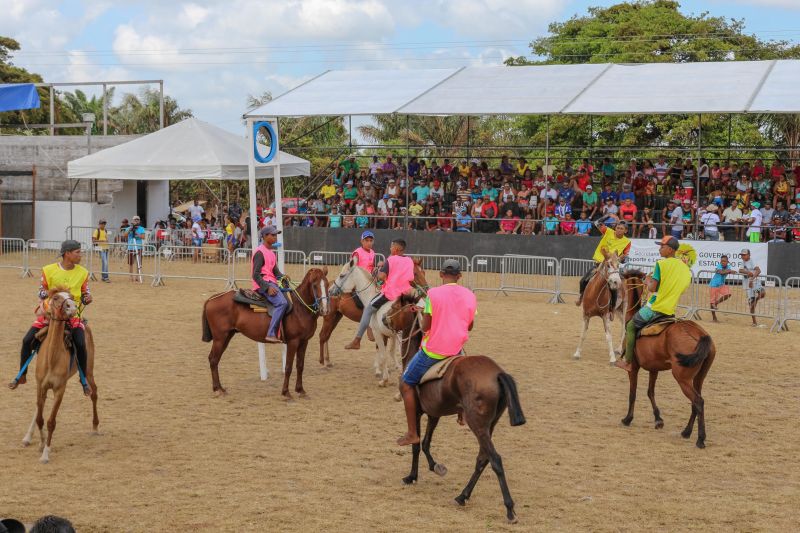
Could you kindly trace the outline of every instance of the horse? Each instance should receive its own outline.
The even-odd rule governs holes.
[[[329,309],[328,294],[327,268],[319,269],[313,268],[308,270],[299,286],[293,290],[293,308],[283,319],[283,336],[287,345],[287,352],[281,396],[286,400],[291,400],[292,396],[289,392],[289,381],[295,356],[297,373],[295,392],[302,397],[307,397],[302,381],[306,349],[309,341],[316,331],[317,317],[327,315]],[[232,290],[211,296],[204,304],[202,315],[202,341],[213,342],[208,356],[212,377],[212,390],[218,396],[223,396],[227,393],[220,383],[218,368],[219,362],[231,339],[238,332],[257,342],[262,342],[266,335],[270,320],[269,313],[257,313],[250,309],[247,305],[235,302],[233,298],[236,291]]]
[[[523,425],[526,421],[521,406],[514,379],[489,357],[481,355],[455,358],[440,379],[427,382],[418,387],[418,410],[416,423],[419,432],[422,413],[426,414],[428,421],[422,443],[412,445],[412,462],[410,474],[401,480],[407,485],[414,484],[418,479],[420,449],[424,453],[429,469],[441,477],[447,474],[447,468],[433,458],[430,452],[432,436],[441,416],[459,415],[459,423],[466,423],[478,440],[479,450],[474,471],[467,484],[454,501],[460,506],[465,506],[485,467],[490,464],[498,479],[509,523],[517,523],[513,500],[507,483],[501,457],[492,443],[493,432],[504,411],[508,408],[511,426]],[[413,310],[413,305],[419,305],[414,298],[405,295],[393,304],[388,320],[392,328],[402,332],[402,358],[404,369],[419,349],[422,340],[421,319]]]
[[[77,362],[73,362],[72,353],[65,343],[66,323],[78,313],[78,307],[68,289],[61,287],[50,289],[45,306],[49,319],[46,336],[38,350],[35,372],[37,384],[37,410],[22,443],[26,447],[31,444],[34,426],[38,427],[41,441],[40,448],[41,455],[40,462],[48,464],[57,414],[62,402],[68,380],[77,372]],[[85,325],[85,337],[87,352],[87,360],[85,376],[92,389],[91,396],[93,411],[93,432],[97,434],[99,422],[97,410],[97,388],[93,375],[94,351],[93,337],[90,328]],[[52,389],[54,393],[54,403],[47,424],[47,435],[46,439],[43,431],[44,421],[43,413],[48,391]]]
[[[330,299],[330,312],[324,317],[322,328],[319,335],[320,347],[320,364],[329,368],[333,366],[330,360],[328,342],[334,330],[343,316],[355,322],[359,322],[363,313],[363,307],[368,304],[378,293],[379,289],[370,273],[357,266],[356,258],[351,258],[342,268],[338,276],[332,283]],[[356,303],[357,296],[363,306],[359,307]],[[374,340],[370,329],[368,333],[370,340]]]
[[[692,434],[695,419],[698,419],[698,437],[696,443],[697,448],[705,448],[706,432],[704,414],[704,400],[701,395],[703,383],[715,358],[716,348],[709,334],[694,321],[682,320],[670,324],[659,334],[640,337],[637,341],[629,379],[629,406],[627,414],[621,423],[628,427],[633,419],[634,405],[636,397],[638,372],[641,367],[649,372],[648,396],[653,409],[656,430],[663,428],[664,423],[655,401],[655,384],[660,371],[671,370],[673,376],[692,405],[691,414],[687,425],[680,435],[687,440]],[[641,306],[644,290],[644,274],[639,271],[626,271],[623,276],[626,287],[627,309],[625,320],[630,320],[633,315]]]
[[[581,358],[581,349],[587,335],[590,319],[595,316],[600,317],[603,321],[604,330],[609,352],[610,365],[616,362],[616,355],[613,345],[610,321],[614,319],[612,314],[616,313],[622,316],[623,312],[619,304],[626,300],[618,297],[616,302],[613,303],[612,290],[624,289],[620,275],[620,266],[619,257],[613,251],[597,268],[594,274],[585,288],[581,304],[583,319],[583,327],[578,347],[574,353],[573,358],[577,360]],[[621,352],[621,346],[617,352]]]

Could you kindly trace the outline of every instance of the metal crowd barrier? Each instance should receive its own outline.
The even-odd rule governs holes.
[[[87,269],[89,268],[94,280],[100,280],[104,278],[124,278],[128,281],[142,283],[146,280],[153,282],[157,279],[158,269],[156,250],[153,246],[149,245],[138,246],[140,253],[138,259],[133,250],[129,250],[129,245],[125,243],[108,243],[93,246],[87,254],[89,258]],[[107,260],[107,270],[103,270],[103,256],[105,252]]]
[[[787,322],[792,320],[796,321],[800,321],[800,277],[792,277],[785,280],[783,288],[783,298],[782,313],[777,330],[788,330]]]
[[[157,259],[156,276],[153,282],[154,287],[164,285],[164,279],[182,279],[220,281],[224,282],[227,288],[229,284],[229,251],[221,247],[206,245],[201,247],[164,245],[155,254],[155,248],[151,246]]]
[[[235,250],[230,256],[230,262],[228,288],[248,287],[251,279],[250,265],[252,250],[249,248],[240,248]],[[307,260],[306,255],[303,251],[293,250],[284,250],[284,273],[290,277],[293,281],[299,282],[305,275],[307,268]]]
[[[454,255],[420,254],[411,254],[410,257],[417,259],[421,259],[421,266],[426,272],[426,279],[430,287],[440,286],[442,282],[438,274],[440,271],[444,262],[449,259],[454,259],[458,261],[462,272],[468,275],[470,267],[470,261],[466,256]]]
[[[11,269],[17,269],[21,270],[23,277],[27,270],[27,247],[26,243],[23,239],[15,238],[0,238],[0,268]]]
[[[468,287],[475,292],[483,290],[499,292],[502,284],[502,277],[504,256],[492,255],[477,255],[472,257],[468,279]]]
[[[559,264],[555,257],[537,256],[529,256],[506,254],[502,263],[501,290],[505,292],[528,292],[554,294],[554,299],[551,303],[557,303]]]
[[[558,288],[557,298],[559,303],[565,303],[561,295],[570,295],[579,296],[579,282],[582,277],[594,267],[595,263],[592,259],[582,259],[562,258],[559,263]]]
[[[42,267],[60,260],[60,249],[62,241],[54,240],[31,239],[27,241],[25,266],[22,276],[32,277],[41,271]],[[81,249],[86,260],[82,265],[91,272],[91,262],[90,245],[81,242]]]
[[[90,245],[92,244],[92,236],[97,227],[83,226],[68,226],[65,230],[65,239],[73,239],[85,244]],[[109,243],[115,242],[115,236],[117,233],[115,230],[107,229],[107,238]]]
[[[765,290],[765,297],[756,303],[754,316],[758,318],[772,319],[771,330],[775,331],[781,324],[782,308],[784,304],[784,295],[780,278],[768,275],[762,275],[758,277]],[[718,305],[718,309],[712,310],[719,314],[737,315],[751,317],[751,313],[746,290],[748,281],[741,274],[731,274],[726,277],[725,284],[730,290],[731,294],[730,298]],[[714,274],[714,270],[701,270],[693,279],[693,288],[694,306],[691,314],[692,318],[702,318],[698,311],[712,311],[710,304],[710,290],[708,283]]]

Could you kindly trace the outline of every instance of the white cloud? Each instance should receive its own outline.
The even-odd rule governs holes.
[[[748,5],[758,7],[767,7],[800,10],[800,0],[734,0],[735,3],[744,5]]]

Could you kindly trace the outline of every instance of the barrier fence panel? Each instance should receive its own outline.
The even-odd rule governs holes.
[[[251,274],[251,268],[250,264],[252,251],[250,248],[241,248],[234,250],[230,257],[230,265],[229,288],[250,288]],[[284,250],[284,273],[290,277],[294,282],[300,282],[303,278],[306,272],[307,260],[306,255],[303,251],[293,250]]]
[[[439,273],[444,262],[449,259],[454,259],[458,261],[463,275],[466,276],[470,268],[470,261],[466,256],[452,255],[420,254],[413,254],[409,257],[422,260],[421,265],[425,271],[427,283],[431,287],[439,286],[443,283],[438,273]]]
[[[502,266],[501,283],[501,291],[546,293],[556,295],[558,287],[558,260],[554,257],[511,255],[504,255]]]
[[[60,260],[60,248],[63,241],[51,240],[30,239],[27,242],[26,266],[23,275],[39,277],[42,267]],[[91,272],[92,268],[91,263],[91,259],[90,246],[81,242],[81,248],[83,255],[82,266]]]
[[[559,294],[575,295],[579,295],[579,282],[582,277],[594,267],[595,262],[592,260],[583,259],[561,258],[559,265],[558,290]]]
[[[329,277],[336,277],[339,273],[341,267],[351,259],[352,252],[311,251],[307,254],[306,261],[306,268],[311,267],[318,267],[327,266],[329,271]],[[386,260],[384,255],[376,252],[375,257],[375,267]]]
[[[779,326],[779,330],[788,330],[787,321],[800,321],[800,277],[792,277],[785,280],[783,291],[784,296],[783,301],[782,314]]]
[[[756,303],[754,317],[773,319],[771,324],[773,331],[781,322],[781,309],[784,297],[781,280],[777,276],[762,275],[757,278],[764,290],[764,297]],[[716,314],[727,314],[747,316],[751,316],[750,307],[747,291],[750,280],[739,274],[731,274],[726,277],[724,286],[730,291],[730,298],[718,304]],[[695,305],[693,314],[702,318],[698,311],[712,311],[710,304],[710,294],[711,290],[708,284],[715,271],[702,270],[693,278]]]
[[[91,258],[89,262],[91,272],[96,280],[119,278],[119,281],[131,281],[141,283],[146,282],[151,283],[157,278],[157,261],[155,248],[148,245],[141,246],[139,250],[129,250],[129,245],[122,243],[109,243],[94,245],[86,255]],[[107,263],[104,269],[104,258]],[[139,252],[138,256],[135,251]]]
[[[87,245],[92,245],[92,235],[97,228],[88,226],[68,226],[65,230],[65,239],[73,239]],[[115,242],[116,231],[111,229],[107,229],[107,239],[109,243]]]
[[[157,275],[153,285],[163,285],[165,279],[184,279],[218,281],[224,281],[226,288],[229,284],[230,276],[229,254],[228,250],[217,246],[205,245],[201,247],[164,245],[157,251]]]
[[[13,269],[18,269],[22,271],[23,276],[27,269],[26,263],[27,261],[26,244],[23,239],[15,238],[0,238],[0,268]]]
[[[475,292],[483,290],[494,291],[500,291],[502,279],[503,266],[504,256],[488,255],[477,255],[472,257],[470,269],[468,277],[468,287]]]

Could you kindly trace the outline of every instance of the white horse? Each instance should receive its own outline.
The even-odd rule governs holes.
[[[374,362],[374,369],[376,377],[380,378],[379,386],[387,386],[392,360],[396,368],[402,368],[397,340],[398,334],[387,327],[384,323],[384,318],[392,305],[389,301],[373,314],[370,321],[370,327],[375,337],[376,347],[376,354]],[[352,259],[343,266],[339,276],[333,281],[331,295],[334,296],[356,292],[364,306],[369,305],[373,298],[378,295],[379,291],[370,273],[356,265],[356,259]]]

